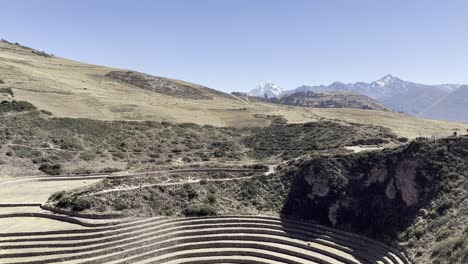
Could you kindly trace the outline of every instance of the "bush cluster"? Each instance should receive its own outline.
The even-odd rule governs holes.
[[[61,164],[55,164],[45,163],[40,165],[39,170],[49,175],[58,175],[62,174],[63,171],[62,166]]]
[[[18,101],[12,100],[14,101],[2,101],[0,104],[0,113],[5,112],[20,112],[33,111],[38,109],[35,106],[28,102],[24,101]]]
[[[185,208],[182,212],[185,216],[190,217],[210,216],[212,216],[217,214],[216,208],[215,207],[203,204],[201,205],[190,205]]]

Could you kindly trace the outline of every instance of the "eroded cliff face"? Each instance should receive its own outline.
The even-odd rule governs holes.
[[[409,226],[421,209],[425,207],[440,191],[439,185],[451,163],[459,158],[453,150],[461,143],[466,143],[467,139],[459,139],[458,143],[452,140],[435,141],[425,140],[416,141],[395,150],[344,155],[328,156],[319,156],[296,163],[298,169],[295,173],[292,187],[283,209],[283,213],[300,217],[317,220],[321,223],[387,240],[396,236],[398,232]]]

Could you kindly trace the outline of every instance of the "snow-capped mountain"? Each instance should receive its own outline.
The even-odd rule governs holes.
[[[398,78],[391,75],[386,75],[380,79],[370,83],[360,82],[353,83],[349,83],[335,82],[328,86],[323,85],[317,86],[302,86],[292,90],[292,92],[305,91],[323,92],[334,91],[351,91],[360,93],[370,97],[374,99],[379,99],[403,93],[409,90],[409,86],[415,84],[410,82],[406,82]]]
[[[370,97],[379,101],[389,108],[411,114],[418,115],[423,110],[433,104],[442,97],[446,96],[459,87],[459,85],[452,84],[434,85],[428,85],[406,81],[400,79],[391,75],[387,75],[379,79],[370,83],[361,82],[353,83],[347,83],[335,82],[327,86],[323,85],[315,86],[300,86],[290,92],[307,91],[318,92],[341,91],[350,91],[357,92]]]
[[[292,90],[285,90],[276,85],[271,82],[267,81],[259,85],[248,93],[248,95],[260,97],[277,98],[284,101],[282,97],[293,97],[297,101],[301,101],[300,95],[306,95],[310,92],[319,93],[339,92],[343,93],[350,92],[358,93],[369,97],[381,103],[386,107],[394,110],[423,117],[459,121],[468,121],[468,115],[459,109],[465,109],[461,106],[465,103],[464,98],[458,98],[461,94],[466,95],[467,86],[456,84],[429,85],[413,82],[406,81],[391,75],[387,75],[377,80],[369,83],[365,82],[347,83],[339,82],[335,82],[329,85],[324,85],[310,86],[304,85]]]
[[[370,86],[373,88],[381,88],[389,85],[400,84],[404,82],[400,79],[391,75],[386,75],[380,79],[371,83]]]
[[[285,90],[270,81],[265,81],[260,84],[254,89],[249,92],[248,93],[249,96],[264,97],[270,98],[275,97],[282,96],[285,92]]]

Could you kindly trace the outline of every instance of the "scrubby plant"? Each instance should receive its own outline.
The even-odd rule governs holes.
[[[195,189],[191,184],[184,184],[183,187],[184,192],[185,190],[186,195],[189,200],[193,200],[194,198],[198,197],[198,193]]]
[[[12,100],[14,101],[4,101],[0,103],[0,113],[5,112],[20,112],[33,111],[38,109],[35,106],[28,102],[24,101],[18,101]]]
[[[217,214],[216,208],[213,207],[208,205],[203,204],[201,205],[190,205],[183,210],[182,212],[185,216],[189,217],[212,216]]]
[[[56,201],[58,201],[64,197],[66,193],[65,191],[59,191],[57,192],[56,192],[50,196],[49,200]]]
[[[217,198],[215,194],[211,193],[209,193],[208,195],[207,193],[206,199],[207,203],[211,204],[215,204],[217,202]]]
[[[41,109],[43,110],[40,110],[40,112],[46,115],[51,116],[53,115],[52,112],[45,110]]]
[[[60,164],[55,164],[45,163],[40,165],[39,170],[47,174],[52,175],[58,175],[62,174],[63,170],[62,165]]]

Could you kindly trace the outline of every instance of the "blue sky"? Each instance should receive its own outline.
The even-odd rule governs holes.
[[[64,57],[80,61],[140,71],[156,75],[182,79],[225,91],[244,91],[252,89],[261,81],[270,80],[287,89],[291,89],[304,84],[326,84],[336,81],[350,82],[375,80],[389,73],[404,79],[427,83],[468,83],[468,1],[462,0],[290,0],[232,0],[100,1],[82,0],[78,1],[38,0],[33,1],[13,0],[0,0],[0,37]]]

